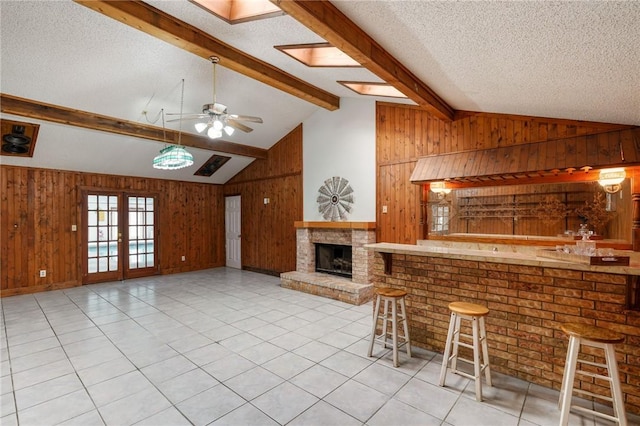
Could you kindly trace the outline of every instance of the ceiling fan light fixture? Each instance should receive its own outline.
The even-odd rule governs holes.
[[[194,125],[195,130],[199,133],[206,133],[209,138],[214,139],[220,138],[225,134],[229,136],[235,134],[235,130],[239,130],[246,133],[253,132],[252,128],[242,123],[244,121],[256,123],[263,123],[262,118],[253,116],[232,114],[228,113],[227,106],[216,101],[216,69],[220,58],[213,56],[209,58],[213,66],[213,102],[202,105],[202,113],[194,114],[182,114],[182,106],[179,114],[172,114],[181,117],[173,121],[194,120],[198,121]]]
[[[201,123],[196,123],[194,127],[198,133],[202,133],[207,127],[208,125],[209,124],[200,122]]]
[[[214,127],[210,127],[207,133],[207,134],[209,138],[214,139],[222,137],[222,133],[220,129],[215,129]]]

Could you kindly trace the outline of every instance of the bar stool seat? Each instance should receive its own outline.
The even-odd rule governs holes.
[[[624,335],[614,331],[586,324],[566,323],[560,326],[561,330],[569,336],[568,348],[559,401],[559,407],[561,411],[560,426],[568,425],[569,414],[571,410],[586,413],[615,422],[621,426],[626,426],[627,422],[617,364],[614,345],[625,341]],[[585,376],[608,381],[611,391],[611,397],[602,396],[580,389],[574,388],[575,373]],[[574,393],[581,394],[611,402],[613,407],[614,416],[583,407],[570,405]],[[581,346],[586,346],[598,348],[604,351],[605,364],[598,363],[578,358]],[[589,371],[577,369],[577,364],[586,365],[599,368],[607,369],[607,376]]]
[[[374,343],[381,343],[385,349],[389,347],[388,339],[389,335],[388,324],[390,321],[392,327],[391,334],[391,347],[393,350],[393,365],[398,368],[398,349],[404,345],[407,355],[411,357],[410,339],[408,327],[405,300],[407,292],[403,290],[385,287],[374,289],[376,296],[371,337],[368,353],[369,358],[372,356]],[[380,335],[376,334],[378,320],[382,320],[382,330]],[[403,335],[398,336],[398,324],[402,322]],[[383,312],[380,312],[380,302],[384,303]],[[400,313],[397,312],[398,304],[400,307]]]
[[[439,386],[444,386],[449,362],[451,363],[451,372],[475,380],[476,401],[482,401],[482,388],[481,375],[484,371],[487,385],[492,386],[484,317],[491,311],[484,306],[466,302],[452,302],[447,306],[451,312],[450,321],[441,370]],[[473,361],[458,357],[458,351],[459,345],[473,350]],[[473,365],[474,369],[473,375],[457,369],[457,360]],[[461,333],[461,320],[471,321],[472,335]],[[467,342],[460,342],[460,336],[465,338]]]

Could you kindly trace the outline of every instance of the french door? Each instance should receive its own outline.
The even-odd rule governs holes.
[[[157,222],[156,197],[148,194],[131,194],[111,191],[85,190],[82,193],[83,202],[82,209],[84,227],[82,235],[83,247],[83,284],[120,280],[137,277],[152,275],[158,272],[157,257]]]

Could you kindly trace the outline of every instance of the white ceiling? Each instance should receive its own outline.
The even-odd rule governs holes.
[[[640,1],[524,1],[504,2],[482,1],[334,1],[336,6],[455,109],[640,125]],[[162,107],[168,112],[180,112],[181,79],[185,79],[184,112],[200,112],[202,104],[212,102],[212,65],[208,61],[73,2],[65,1],[0,1],[1,93],[147,124],[154,121]],[[3,164],[8,164],[223,184],[253,160],[236,155],[211,177],[192,176],[195,171],[213,152],[189,147],[196,160],[196,166],[178,171],[159,171],[151,168],[151,160],[162,147],[162,143],[3,114],[1,118],[40,123],[40,132],[33,158],[0,157]],[[278,45],[325,41],[289,16],[230,25],[185,0],[148,3],[253,56],[339,97],[359,96],[335,82],[339,80],[382,81],[366,69],[308,68],[272,47]],[[320,107],[229,70],[221,62],[217,77],[217,101],[228,105],[230,113],[261,116],[265,124],[252,124],[253,133],[236,132],[225,141],[268,149]],[[183,123],[183,131],[194,132],[191,124]],[[178,130],[177,122],[167,126]]]

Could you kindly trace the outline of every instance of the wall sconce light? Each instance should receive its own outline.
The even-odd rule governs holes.
[[[439,181],[441,182],[431,182],[430,185],[430,190],[435,193],[441,198],[445,195],[450,193],[451,192],[451,188],[447,188],[445,182],[443,181]]]
[[[601,169],[599,173],[599,178],[598,183],[604,188],[605,192],[610,193],[614,193],[618,192],[621,188],[621,184],[626,177],[626,173],[624,168],[612,168],[610,169]]]

